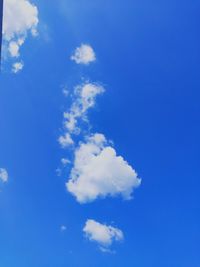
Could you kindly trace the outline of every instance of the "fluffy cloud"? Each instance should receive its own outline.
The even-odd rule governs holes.
[[[141,181],[138,177],[135,171],[121,156],[117,156],[115,149],[110,145],[103,134],[96,134],[87,138],[87,140],[85,143],[81,143],[79,147],[75,150],[75,154],[74,165],[71,171],[69,180],[66,184],[67,190],[76,197],[77,201],[81,203],[85,203],[93,201],[99,197],[103,198],[109,196],[114,197],[120,195],[126,200],[132,199],[132,194],[134,189],[140,185]]]
[[[11,56],[14,57],[19,57],[19,52],[20,46],[24,43],[24,39],[19,39],[16,41],[11,41],[9,44],[8,50]]]
[[[38,11],[37,7],[27,0],[4,0],[4,7],[3,28],[3,34],[5,39],[9,41],[20,36],[26,36],[29,30],[34,36],[36,34],[37,30],[37,26],[39,21],[38,16]]]
[[[13,58],[20,56],[20,48],[23,44],[29,32],[34,36],[38,35],[37,34],[37,26],[39,21],[38,16],[38,11],[37,7],[27,0],[4,0],[4,5],[3,28],[3,37],[4,41],[3,43],[5,48],[4,50],[8,52],[9,56]],[[18,71],[14,71],[15,73]]]
[[[24,65],[22,62],[16,62],[14,63],[13,63],[12,67],[12,71],[13,73],[17,73],[23,69]]]
[[[0,181],[3,181],[1,182],[6,183],[8,180],[8,173],[6,169],[2,168],[0,168]]]
[[[116,241],[122,241],[124,238],[123,232],[119,229],[108,225],[102,224],[94,220],[89,219],[88,221],[87,219],[85,226],[84,225],[83,231],[88,239],[95,242],[99,245],[102,252],[110,252],[109,247]]]
[[[71,57],[71,60],[73,60],[78,64],[83,64],[87,65],[92,62],[96,60],[96,58],[95,53],[93,49],[90,45],[84,44],[83,44],[79,47],[77,47],[74,53]]]
[[[101,94],[104,92],[104,88],[101,86],[96,84],[90,83],[85,83],[85,84],[75,87],[74,94],[74,98],[72,102],[72,104],[68,112],[64,112],[64,129],[66,132],[64,135],[59,137],[59,142],[63,148],[74,143],[71,136],[73,134],[79,134],[81,130],[77,123],[81,120],[86,121],[87,121],[87,111],[95,105],[97,95]]]
[[[58,141],[63,148],[67,148],[66,147],[74,144],[74,141],[72,139],[70,134],[68,133],[64,134],[64,135],[59,137]]]

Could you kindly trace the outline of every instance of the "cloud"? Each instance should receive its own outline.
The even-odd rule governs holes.
[[[16,41],[12,41],[9,43],[8,50],[12,58],[13,57],[19,57],[19,52],[20,46],[24,43],[24,39],[19,39]]]
[[[84,83],[83,85],[77,86],[75,87],[74,92],[72,104],[68,112],[64,112],[64,129],[65,133],[64,135],[59,137],[59,142],[63,148],[74,143],[72,139],[72,134],[78,135],[81,131],[80,127],[78,125],[82,119],[84,122],[88,121],[87,119],[87,111],[93,107],[95,106],[96,100],[97,95],[101,94],[105,91],[103,87],[99,85],[92,83]]]
[[[86,237],[88,240],[96,242],[100,247],[99,247],[102,252],[109,252],[110,254],[111,250],[109,248],[113,243],[114,242],[118,242],[123,240],[124,239],[124,235],[122,231],[119,229],[112,226],[106,225],[107,224],[102,224],[94,220],[90,219],[88,219],[85,224],[83,231],[84,232]]]
[[[58,141],[62,147],[63,148],[65,148],[69,146],[74,144],[74,141],[72,139],[70,134],[68,133],[64,134],[64,135],[59,137]]]
[[[61,162],[63,165],[64,166],[66,166],[71,163],[71,161],[65,158],[63,158],[62,157]]]
[[[61,225],[60,230],[62,232],[66,231],[67,229],[68,228],[64,225]]]
[[[24,65],[22,62],[15,62],[14,64],[13,62],[12,68],[12,72],[16,74],[17,73],[23,69]]]
[[[5,0],[4,3],[4,7],[3,28],[3,34],[5,39],[9,41],[13,39],[14,38],[21,36],[26,36],[29,30],[31,32],[33,36],[35,36],[37,31],[37,26],[39,21],[38,16],[38,11],[37,7],[27,0]]]
[[[71,171],[69,179],[66,185],[68,191],[75,196],[78,202],[83,203],[91,202],[100,197],[104,198],[108,196],[112,197],[119,196],[126,200],[130,200],[132,197],[133,190],[141,184],[141,179],[139,179],[135,171],[121,156],[117,156],[115,149],[110,145],[103,134],[94,134],[87,138],[85,143],[80,143],[80,146],[75,151],[74,165]]]
[[[25,41],[29,32],[33,36],[37,36],[37,28],[39,21],[38,15],[38,11],[37,7],[27,0],[5,0],[4,3],[3,29],[3,39],[4,51],[7,51],[9,56],[12,58],[19,57],[20,55],[20,48]]]
[[[0,168],[0,181],[3,181],[1,182],[6,183],[7,182],[9,177],[8,178],[8,173],[6,169],[2,168]]]
[[[75,98],[73,102],[69,112],[65,112],[64,115],[64,120],[65,127],[69,132],[73,133],[77,133],[80,129],[77,128],[77,120],[80,118],[86,120],[87,120],[86,117],[87,111],[95,105],[96,96],[103,93],[105,89],[101,86],[96,84],[90,83],[85,83],[85,84],[75,87],[74,94],[74,98]]]
[[[62,91],[64,96],[67,97],[69,95],[69,91],[65,88],[64,87]]]
[[[106,253],[113,254],[117,253],[115,251],[108,248],[107,248],[100,246],[99,248],[101,252]]]
[[[95,61],[96,59],[95,53],[93,49],[90,45],[84,44],[83,44],[79,47],[77,47],[74,53],[71,57],[71,60],[75,61],[77,64],[81,64],[88,65],[90,63]]]

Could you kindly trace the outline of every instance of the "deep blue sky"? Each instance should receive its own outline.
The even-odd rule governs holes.
[[[16,75],[6,72],[2,73],[0,79],[0,167],[6,168],[9,173],[9,182],[1,188],[0,199],[0,266],[5,267],[130,267],[199,267],[200,222],[199,203],[200,171],[199,167],[200,131],[200,69],[199,0],[190,1],[104,0],[65,0],[50,1],[34,0],[40,12],[40,36],[36,39],[28,39],[21,51],[25,65],[24,71]],[[101,132],[114,141],[116,149],[137,171],[143,180],[142,185],[136,192],[134,200],[127,202],[120,199],[107,199],[84,205],[78,204],[66,190],[67,171],[60,177],[56,176],[56,169],[60,163],[60,158],[67,154],[60,149],[57,141],[62,123],[62,114],[68,104],[67,99],[62,96],[61,85],[66,84],[69,88],[81,81],[81,77],[100,82],[106,87],[106,93],[98,99],[96,108],[89,115],[94,131]],[[117,253],[113,255],[101,253],[94,244],[86,241],[81,231],[86,218],[94,218],[99,221],[111,223],[113,220],[126,236],[124,242],[116,246]],[[92,44],[97,56],[97,62],[86,68],[76,65],[69,60],[72,51],[82,42]],[[60,233],[61,224],[67,224],[67,231]]]
[[[0,0],[0,45],[2,41],[2,23],[3,9],[3,2],[4,1]],[[0,50],[0,57],[1,55],[1,48]]]

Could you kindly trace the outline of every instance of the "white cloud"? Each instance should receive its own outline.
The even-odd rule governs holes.
[[[33,36],[37,36],[37,27],[39,20],[38,15],[38,11],[37,7],[28,0],[4,0],[4,9],[3,24],[3,28],[4,50],[8,52],[10,57],[20,57],[20,48],[23,44],[28,35],[29,31]]]
[[[12,68],[12,72],[16,74],[17,73],[23,69],[24,65],[22,62],[15,62],[14,64],[13,62]]]
[[[100,246],[99,248],[101,252],[106,253],[113,254],[117,253],[116,252],[108,248]]]
[[[20,46],[24,43],[24,39],[19,39],[16,41],[12,41],[9,43],[8,50],[12,58],[13,57],[19,57],[19,52]]]
[[[87,140],[85,143],[81,143],[79,147],[75,150],[75,154],[74,165],[71,171],[69,180],[66,184],[67,190],[76,197],[77,201],[81,203],[85,203],[93,201],[101,196],[103,198],[109,196],[113,197],[121,195],[126,201],[132,198],[132,194],[134,189],[138,187],[141,183],[141,179],[139,179],[135,171],[121,156],[117,156],[115,149],[109,145],[104,135],[102,134],[96,134],[87,138]]]
[[[66,147],[74,144],[74,142],[71,137],[69,133],[67,133],[62,136],[60,136],[58,140],[60,144],[63,148],[67,148]]]
[[[104,92],[104,88],[101,86],[96,84],[90,83],[85,83],[85,84],[78,86],[75,87],[74,91],[73,100],[70,108],[68,112],[64,112],[63,117],[64,115],[64,135],[60,136],[58,140],[62,147],[64,148],[70,145],[74,144],[72,137],[73,134],[78,135],[81,131],[81,130],[78,124],[82,121],[88,122],[87,115],[87,111],[91,108],[95,106],[96,100],[97,95],[101,94]]]
[[[81,130],[77,127],[77,123],[78,119],[82,119],[87,120],[87,111],[95,105],[96,96],[103,93],[104,92],[104,88],[102,86],[91,83],[87,83],[82,85],[75,88],[74,96],[75,98],[72,104],[69,112],[65,112],[64,115],[64,124],[66,129],[71,133],[77,133]]]
[[[119,229],[112,226],[106,225],[107,224],[102,224],[94,220],[88,219],[90,220],[87,220],[85,225],[83,229],[83,231],[88,239],[95,242],[100,246],[100,250],[103,252],[110,252],[112,251],[108,248],[114,243],[112,242],[121,241],[125,238],[124,237],[123,232]]]
[[[38,11],[37,7],[27,0],[4,0],[4,7],[3,28],[3,34],[5,39],[9,41],[14,38],[21,36],[26,36],[29,30],[34,36],[37,30],[37,26],[39,21],[38,16]]]
[[[87,65],[92,62],[96,60],[96,58],[95,53],[93,49],[90,45],[84,44],[83,44],[79,47],[77,47],[74,53],[71,57],[71,60],[73,60],[78,64],[83,64]]]
[[[2,168],[0,168],[0,181],[3,181],[1,182],[6,183],[7,182],[9,177],[8,178],[8,173],[6,169]]]

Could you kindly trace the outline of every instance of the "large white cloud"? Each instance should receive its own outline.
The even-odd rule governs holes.
[[[37,26],[39,21],[38,14],[38,10],[36,6],[27,0],[4,0],[4,5],[3,28],[4,49],[11,58],[15,58],[20,56],[20,48],[23,44],[29,32],[34,36],[38,35],[37,34]]]
[[[103,198],[109,196],[114,197],[120,195],[125,199],[128,200],[132,198],[132,194],[134,189],[140,185],[141,181],[138,177],[134,169],[120,156],[118,156],[114,148],[110,145],[108,143],[104,135],[102,134],[96,134],[87,138],[87,140],[85,143],[81,143],[79,147],[75,150],[75,154],[74,165],[71,171],[69,180],[66,184],[67,190],[75,196],[78,202],[85,203],[93,201],[99,197]]]
[[[77,47],[74,53],[71,57],[71,60],[74,60],[77,64],[81,64],[88,65],[90,63],[95,61],[96,59],[95,53],[93,49],[90,45],[86,44],[83,44],[79,47]]]
[[[2,168],[0,168],[0,181],[3,181],[1,182],[6,183],[8,180],[8,173],[6,169]]]
[[[95,242],[99,245],[100,245],[101,251],[106,252],[108,252],[108,248],[113,244],[113,242],[120,241],[121,241],[124,239],[124,235],[122,231],[119,229],[112,226],[106,225],[107,224],[102,224],[94,220],[90,219],[88,220],[87,220],[83,229],[83,231],[88,239]]]
[[[83,83],[85,84],[75,87],[72,104],[68,112],[64,112],[64,135],[60,136],[59,139],[59,143],[60,143],[62,147],[66,147],[67,145],[71,145],[74,143],[72,139],[72,134],[78,134],[82,131],[81,130],[78,124],[79,124],[80,120],[84,121],[88,121],[87,118],[87,111],[93,107],[95,106],[96,100],[97,95],[101,94],[104,92],[104,88],[101,86],[97,84],[91,83]]]

